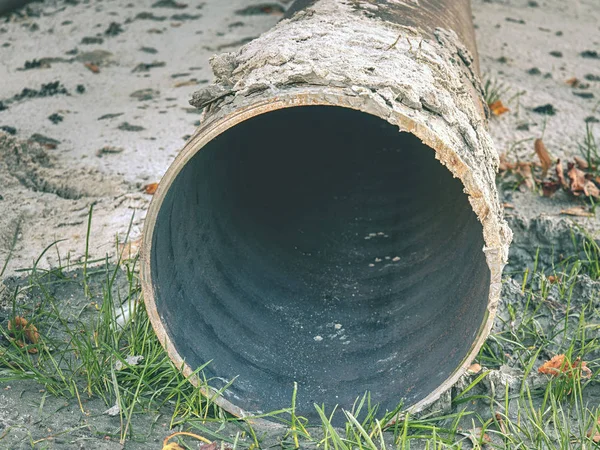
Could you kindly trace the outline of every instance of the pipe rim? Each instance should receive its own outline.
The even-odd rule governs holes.
[[[500,295],[501,274],[504,263],[502,253],[496,244],[504,241],[492,216],[487,213],[495,208],[480,194],[482,190],[456,152],[438,137],[430,127],[397,110],[387,117],[356,102],[356,97],[343,93],[338,93],[333,97],[308,90],[295,92],[284,94],[238,108],[222,117],[209,117],[208,121],[197,129],[165,172],[152,199],[145,219],[140,253],[142,294],[147,312],[153,329],[172,362],[194,386],[200,387],[200,379],[193,374],[194,369],[187,364],[176,348],[160,318],[155,302],[151,266],[151,244],[155,226],[164,198],[180,172],[195,154],[216,137],[250,118],[281,109],[305,106],[333,106],[351,109],[375,116],[399,127],[399,132],[408,132],[414,135],[435,152],[435,158],[460,180],[468,197],[484,201],[486,208],[472,208],[482,225],[487,263],[491,274],[487,309],[476,338],[466,356],[450,376],[425,398],[404,410],[410,414],[419,412],[436,401],[457,382],[467,370],[490,333],[494,320]],[[249,414],[220,395],[215,395],[216,389],[201,387],[204,396],[213,397],[212,401],[229,413],[239,418],[248,418],[252,425],[267,429],[282,428],[282,424]]]

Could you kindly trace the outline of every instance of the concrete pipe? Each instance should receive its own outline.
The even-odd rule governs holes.
[[[499,159],[487,132],[469,0],[305,0],[296,2],[277,26],[235,52],[214,56],[211,61],[216,82],[194,94],[191,104],[204,109],[200,126],[167,171],[149,208],[144,234],[142,279],[146,306],[155,331],[176,365],[187,375],[210,360],[204,374],[216,390],[235,380],[216,402],[238,417],[289,407],[294,383],[298,383],[297,413],[315,420],[314,403],[347,409],[366,391],[382,410],[395,408],[401,401],[414,412],[433,402],[463,374],[489,333],[497,304],[511,233],[504,220],[494,182]]]

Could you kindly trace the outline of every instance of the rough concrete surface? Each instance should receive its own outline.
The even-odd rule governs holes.
[[[213,80],[208,60],[214,54],[233,50],[269,29],[280,19],[283,8],[272,8],[273,14],[246,15],[235,11],[260,3],[254,0],[188,1],[185,9],[153,7],[154,0],[127,1],[121,0],[89,1],[50,0],[31,4],[26,11],[0,20],[0,127],[5,132],[0,138],[0,269],[11,253],[5,277],[31,265],[45,247],[58,239],[60,255],[75,261],[84,256],[88,211],[94,205],[90,251],[92,258],[114,253],[116,235],[123,240],[133,215],[132,239],[139,237],[150,195],[143,193],[143,185],[158,181],[198,123],[199,115],[188,103],[194,91]],[[514,160],[536,161],[532,139],[542,137],[551,155],[566,161],[579,154],[587,122],[600,141],[600,13],[597,0],[472,0],[481,67],[484,78],[495,80],[508,90],[501,97],[511,111],[490,121],[490,132],[499,152]],[[559,252],[569,246],[572,221],[584,226],[596,238],[600,238],[600,224],[597,217],[583,218],[560,215],[563,209],[584,204],[584,200],[559,192],[549,199],[522,186],[516,189],[500,185],[501,200],[513,206],[505,212],[515,235],[509,263],[515,271],[534,261],[536,247]],[[6,391],[0,397],[3,425],[21,423],[33,403],[19,402]],[[57,251],[48,252],[39,264],[49,266],[57,264]],[[555,115],[540,114],[533,109],[552,104]],[[575,76],[584,84],[575,88],[564,82]],[[79,443],[56,448],[80,448]],[[16,391],[32,393],[32,386]],[[61,422],[65,429],[77,422]],[[72,405],[69,414],[75,415],[78,408]],[[502,292],[518,295],[507,287]]]

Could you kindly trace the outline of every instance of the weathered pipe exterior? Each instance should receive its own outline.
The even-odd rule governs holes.
[[[313,404],[351,409],[353,400],[368,390],[385,411],[402,401],[413,412],[423,409],[451,387],[466,370],[490,332],[500,295],[501,277],[512,235],[504,220],[494,181],[499,159],[487,130],[487,110],[482,95],[469,0],[298,0],[277,26],[233,53],[218,54],[211,59],[215,83],[195,93],[190,103],[204,110],[200,126],[163,177],[146,217],[142,255],[142,283],[145,302],[153,327],[174,363],[187,375],[211,360],[204,372],[213,389],[225,389],[216,402],[232,414],[243,417],[289,406],[294,383],[298,383],[297,413],[318,421]]]

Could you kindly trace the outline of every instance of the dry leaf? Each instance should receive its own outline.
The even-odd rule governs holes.
[[[89,62],[88,62],[84,64],[84,66],[94,73],[99,73],[100,71],[100,70],[99,66],[93,63]]]
[[[583,191],[583,194],[587,196],[591,196],[595,198],[600,198],[600,191],[593,181],[587,179],[585,172],[577,168],[576,168],[574,164],[569,164],[569,168],[568,175],[571,181],[570,190],[575,196],[579,196]]]
[[[539,367],[538,372],[542,374],[546,374],[554,376],[560,375],[566,371],[570,368],[570,364],[566,363],[566,358],[564,354],[554,356],[551,360],[547,361],[541,366]]]
[[[576,163],[579,168],[585,170],[589,168],[589,165],[587,161],[583,158],[579,156],[574,156],[574,159]]]
[[[554,181],[548,181],[542,183],[542,187],[543,195],[546,197],[551,197],[561,186],[560,182]]]
[[[133,356],[130,355],[125,358],[125,363],[129,366],[137,366],[140,362],[144,360],[144,356],[141,355]],[[117,371],[123,370],[126,366],[124,364],[121,360],[117,360],[114,366]]]
[[[155,193],[158,188],[158,183],[152,183],[148,184],[143,187],[143,191],[147,194],[151,195],[155,194]]]
[[[576,87],[580,84],[580,80],[576,77],[573,77],[569,79],[564,82],[572,87]]]
[[[554,284],[561,281],[560,277],[558,277],[554,275],[549,275],[547,278],[550,283],[553,284]]]
[[[36,327],[32,324],[28,323],[28,321],[22,317],[16,316],[13,320],[9,321],[8,326],[8,330],[11,331],[15,330],[18,331],[22,331],[25,337],[30,343],[35,344],[39,341],[39,333]]]
[[[499,171],[502,172],[510,170],[514,170],[516,166],[514,163],[511,163],[506,160],[506,156],[504,153],[500,155],[499,160]]]
[[[587,437],[592,439],[594,443],[599,443],[600,441],[600,435],[599,431],[600,427],[599,428],[600,422],[600,417],[596,420],[596,424],[587,432]]]
[[[561,210],[561,214],[583,217],[594,217],[594,214],[585,208],[581,206],[576,206],[578,207],[574,207],[563,210]]]
[[[563,188],[568,189],[568,185],[565,179],[564,174],[564,169],[561,160],[559,159],[556,164],[555,170],[559,181],[563,187]]]
[[[503,434],[507,434],[506,426],[505,426],[503,417],[502,416],[500,413],[496,413],[495,416],[495,418],[498,423]]]
[[[504,106],[501,100],[498,100],[489,105],[489,107],[493,115],[499,116],[509,111],[509,109]]]
[[[600,189],[596,186],[594,182],[590,180],[586,180],[586,182],[584,185],[584,194],[587,196],[591,196],[595,198],[600,198]]]
[[[9,321],[8,326],[8,330],[10,334],[16,337],[18,332],[22,333],[26,341],[31,344],[37,344],[39,340],[39,333],[36,327],[32,324],[27,322],[27,320],[17,315],[14,319]],[[16,339],[14,342],[21,348],[25,348],[25,344],[21,339]],[[34,347],[31,347],[27,349],[28,352],[33,354],[38,353],[38,349]]]
[[[475,363],[470,366],[469,367],[467,370],[470,374],[476,374],[480,372],[482,368],[480,364]]]
[[[539,373],[554,376],[558,376],[565,373],[572,377],[574,369],[581,369],[581,378],[591,378],[592,372],[587,366],[587,362],[582,362],[578,357],[573,364],[570,363],[564,354],[554,356],[551,360],[545,362],[538,370]]]
[[[504,208],[507,209],[514,209],[515,207],[512,203],[504,202],[503,205]]]
[[[569,168],[567,174],[570,180],[570,188],[572,192],[576,195],[584,190],[584,186],[586,181],[585,174],[584,172],[577,168],[571,163],[569,163]]]
[[[552,161],[544,144],[542,140],[538,138],[534,143],[534,148],[542,166],[543,173],[542,174],[542,178],[546,178],[545,177],[548,171],[552,164]]]
[[[142,238],[134,240],[130,240],[124,243],[119,245],[118,251],[120,256],[123,261],[134,259],[139,253],[142,243]]]
[[[578,357],[575,361],[574,365],[575,367],[579,367],[581,371],[581,377],[586,379],[590,379],[591,378],[593,374],[591,370],[587,365],[587,363],[580,360]]]
[[[531,163],[519,163],[516,169],[516,173],[520,175],[523,178],[526,185],[530,190],[534,190],[535,186],[535,182],[531,168]]]

